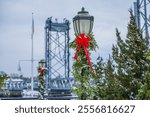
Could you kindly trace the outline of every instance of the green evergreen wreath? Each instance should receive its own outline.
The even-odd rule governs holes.
[[[92,69],[90,69],[90,66],[87,61],[85,53],[83,49],[84,48],[81,48],[78,53],[77,55],[78,57],[78,61],[76,61],[74,60],[72,69],[74,70],[72,71],[75,81],[75,86],[73,87],[73,91],[79,98],[80,99],[84,100],[86,99],[90,99],[88,98],[92,95],[91,84],[91,78],[94,78],[95,76],[96,75],[92,73]],[[89,41],[89,47],[87,49],[90,57],[90,51],[96,51],[96,48],[98,48],[98,46],[94,38],[93,32],[85,36],[88,37],[92,40]],[[74,41],[70,43],[70,48],[73,48],[76,52],[76,50],[78,47],[77,43],[76,42],[76,38]],[[80,34],[77,34],[79,35],[76,35],[77,38]]]
[[[43,100],[44,99],[45,89],[45,78],[44,77],[46,73],[46,69],[44,68],[43,67],[44,71],[41,76],[41,73],[40,75],[42,68],[40,66],[38,69],[39,74],[38,79],[39,77],[39,91],[40,95],[39,93],[39,99]]]

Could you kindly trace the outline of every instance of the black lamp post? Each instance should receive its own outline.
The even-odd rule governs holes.
[[[73,25],[76,37],[77,36],[78,36],[83,33],[87,36],[92,32],[93,27],[94,17],[89,15],[89,13],[87,10],[86,12],[83,6],[81,10],[82,11],[79,11],[77,15],[73,18]],[[86,97],[85,91],[86,89],[85,88],[83,79],[81,79],[82,92],[81,93],[80,98],[81,100],[85,100],[87,96]],[[85,69],[83,67],[81,71],[81,76],[84,77],[84,73]],[[83,58],[82,63],[82,64],[86,64],[86,59]]]
[[[45,80],[44,76],[45,68],[45,63],[46,63],[44,59],[43,59],[39,61],[39,66],[38,70],[39,74],[39,90],[40,96],[39,94],[39,99],[44,99],[45,87]]]
[[[73,19],[73,24],[74,30],[76,35],[78,35],[82,33],[86,33],[84,34],[87,35],[91,33],[92,31],[93,26],[94,18],[93,16],[90,16],[88,11],[85,11],[84,7],[82,7],[82,10],[78,12],[78,13]]]

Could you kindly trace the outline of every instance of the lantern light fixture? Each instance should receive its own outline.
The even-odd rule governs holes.
[[[88,11],[85,11],[84,7],[82,7],[81,11],[79,11],[77,15],[73,18],[73,24],[74,30],[76,35],[78,35],[82,33],[86,33],[84,34],[87,35],[91,33],[92,31],[93,26],[94,18],[93,16],[90,16]]]

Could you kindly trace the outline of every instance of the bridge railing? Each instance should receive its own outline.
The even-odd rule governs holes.
[[[71,89],[73,87],[74,83],[75,83],[73,78],[71,77],[67,78],[60,78],[52,79],[50,82],[50,88],[53,89]]]

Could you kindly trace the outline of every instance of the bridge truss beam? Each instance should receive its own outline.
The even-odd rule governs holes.
[[[54,22],[52,21],[52,17],[50,18],[48,18],[45,23],[45,57],[47,72],[48,70],[46,77],[46,89],[51,88],[53,87],[53,83],[54,79],[69,78],[69,74],[70,70],[69,65],[69,34],[70,24],[68,20],[64,19],[65,20],[61,23],[58,23],[57,20]]]
[[[147,13],[150,13],[150,0],[136,0],[138,1],[134,2],[134,12],[136,19],[137,26],[144,32],[146,37],[149,38],[150,38],[149,35],[150,21],[150,14]]]

